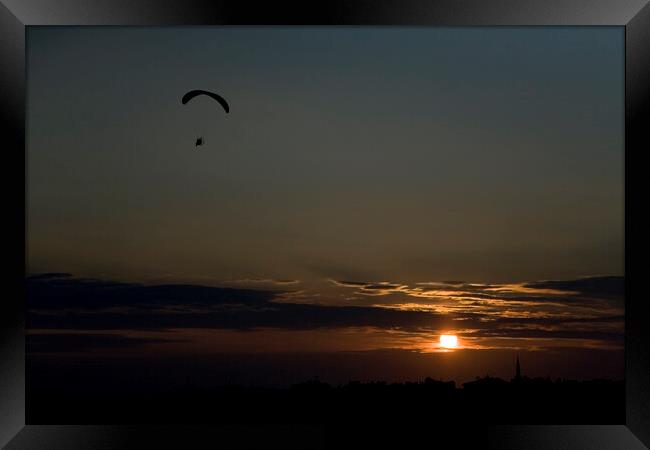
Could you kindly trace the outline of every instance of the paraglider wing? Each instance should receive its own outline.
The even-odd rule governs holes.
[[[225,99],[219,95],[212,92],[207,91],[203,90],[191,90],[184,95],[181,100],[182,104],[186,104],[195,97],[201,95],[205,95],[210,97],[217,101],[223,108],[227,114],[229,111],[229,106]]]

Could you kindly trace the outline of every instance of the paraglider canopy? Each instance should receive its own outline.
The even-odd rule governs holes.
[[[227,102],[224,98],[219,95],[212,92],[207,91],[203,90],[192,90],[183,95],[181,101],[182,105],[187,103],[194,98],[200,95],[205,95],[212,98],[218,102],[222,106],[226,113],[229,113],[229,106]]]

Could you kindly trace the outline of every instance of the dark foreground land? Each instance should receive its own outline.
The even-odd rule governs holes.
[[[354,382],[335,387],[318,381],[309,381],[284,389],[227,386],[205,389],[186,387],[167,392],[136,392],[128,393],[102,392],[100,387],[91,393],[73,394],[28,385],[27,400],[27,424],[142,424],[165,423],[336,423],[385,422],[430,423],[434,421],[452,424],[465,423],[498,424],[625,424],[625,382],[604,380],[578,381],[522,378],[508,382],[497,378],[485,377],[458,387],[454,383],[427,379],[423,382],[406,383]]]

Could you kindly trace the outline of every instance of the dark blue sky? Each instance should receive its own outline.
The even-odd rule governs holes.
[[[594,27],[572,28],[229,27],[171,28],[29,27],[28,36],[28,267],[31,272],[53,271],[136,280],[220,281],[235,279],[294,279],[313,286],[327,279],[384,280],[407,283],[450,279],[480,282],[511,282],[623,273],[623,28]],[[230,101],[230,115],[204,97],[181,106],[180,96],[194,88],[216,91]],[[202,134],[207,144],[197,151],[193,141]]]

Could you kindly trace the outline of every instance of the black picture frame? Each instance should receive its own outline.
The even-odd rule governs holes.
[[[650,445],[650,338],[645,323],[645,300],[642,291],[644,263],[632,263],[645,249],[642,187],[644,183],[643,156],[650,147],[650,7],[647,0],[517,0],[336,0],[296,3],[270,2],[189,0],[0,0],[0,124],[2,130],[4,173],[3,178],[5,259],[10,259],[5,274],[5,293],[0,308],[2,331],[0,366],[0,444],[9,449],[28,448],[191,448],[199,441],[210,442],[211,446],[232,448],[246,446],[314,448],[356,443],[367,447],[374,441],[385,443],[392,441],[403,448],[413,446],[421,439],[435,447],[442,439],[453,438],[454,447],[579,449],[583,448],[634,449]],[[435,26],[618,26],[625,28],[625,238],[626,320],[625,325],[626,425],[447,427],[442,431],[433,424],[428,430],[418,426],[411,429],[349,424],[345,430],[311,426],[259,426],[237,425],[202,427],[41,426],[25,424],[25,308],[24,293],[26,241],[25,198],[26,191],[25,136],[25,27],[36,25],[263,25],[402,25]]]

